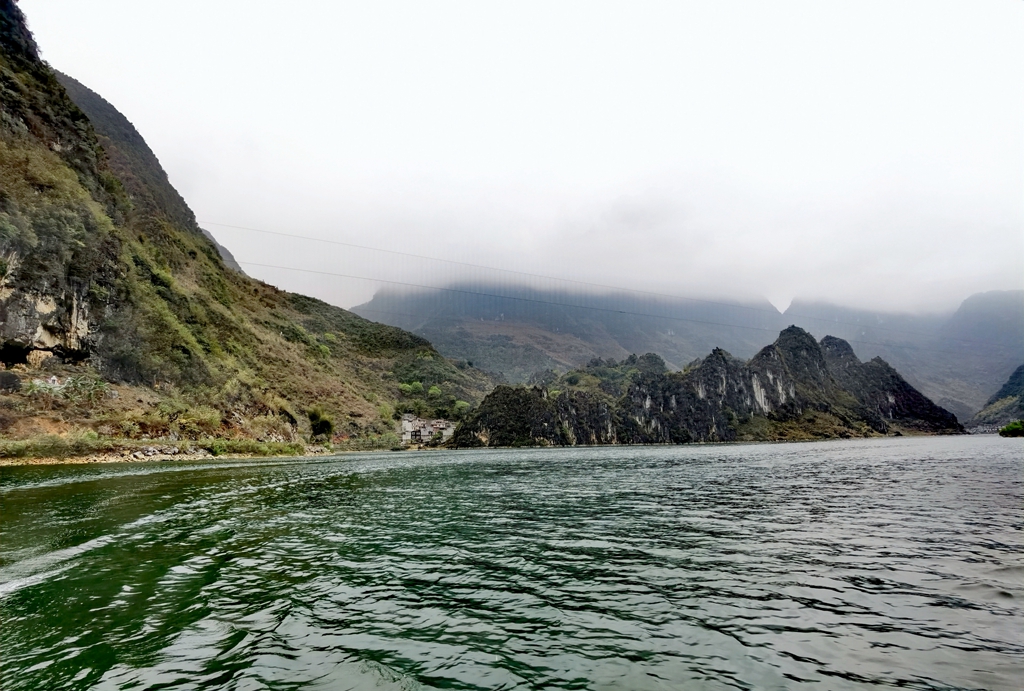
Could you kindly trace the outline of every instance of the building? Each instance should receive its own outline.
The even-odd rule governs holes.
[[[401,421],[401,435],[403,444],[419,444],[429,442],[440,432],[440,442],[446,442],[454,434],[455,426],[453,422],[442,419],[423,419],[411,414],[403,414]]]

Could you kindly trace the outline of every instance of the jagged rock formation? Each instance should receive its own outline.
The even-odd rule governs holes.
[[[894,366],[917,389],[962,420],[968,420],[983,406],[990,395],[1024,359],[1024,290],[981,292],[968,297],[953,314],[900,314],[851,309],[818,303],[794,302],[785,313],[786,322],[800,326],[818,337],[831,334],[850,341],[862,359],[881,357]]]
[[[1010,376],[1004,385],[987,401],[986,406],[969,421],[968,427],[972,429],[983,429],[994,430],[1017,420],[1024,419],[1024,365],[1020,365]]]
[[[457,430],[452,442],[457,446],[526,444],[655,443],[845,437],[908,432],[942,434],[964,432],[954,415],[930,402],[880,358],[862,364],[845,341],[828,336],[819,343],[799,327],[790,327],[747,363],[718,348],[682,373],[637,372],[625,395],[617,400],[588,391],[567,391],[548,396],[543,389],[500,387],[482,403],[478,411]]]

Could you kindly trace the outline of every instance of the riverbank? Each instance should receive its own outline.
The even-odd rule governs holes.
[[[125,440],[121,439],[94,439],[87,436],[70,438],[52,435],[28,440],[0,440],[0,467],[39,465],[161,461],[178,460],[199,460],[222,456],[237,458],[256,458],[282,456],[318,456],[348,451],[372,450],[379,448],[370,444],[306,444],[294,442],[261,442],[244,439],[214,439],[178,442]]]

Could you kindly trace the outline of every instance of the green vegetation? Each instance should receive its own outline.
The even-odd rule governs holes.
[[[999,430],[999,435],[1005,437],[1020,437],[1024,436],[1024,420],[1017,420],[1005,426]]]
[[[87,428],[108,439],[176,441],[221,438],[235,444],[298,444],[315,440],[353,446],[391,443],[395,416],[410,408],[427,414],[454,413],[458,401],[479,402],[493,384],[484,373],[442,358],[425,339],[397,328],[378,324],[316,299],[284,292],[227,267],[135,128],[109,103],[68,77],[58,77],[41,61],[16,6],[5,4],[0,49],[0,301],[24,325],[0,344],[3,398],[0,402],[0,439],[40,450],[50,442],[30,442],[55,432],[61,439]],[[54,356],[42,371],[28,360],[37,333],[46,333]],[[59,376],[60,385],[46,383],[51,375]]]
[[[560,377],[553,372],[544,372],[534,375],[533,381],[542,382],[552,394],[563,390],[584,391],[596,395],[617,398],[625,394],[631,384],[640,377],[658,375],[667,371],[664,360],[656,354],[648,353],[640,356],[633,354],[619,362],[609,359],[594,358],[585,367],[567,372]]]
[[[22,389],[26,395],[52,400],[58,398],[73,402],[86,401],[94,403],[106,396],[110,388],[107,382],[94,376],[81,376],[77,377],[68,377],[62,384],[56,385],[40,380],[33,380]]]
[[[970,423],[971,427],[993,427],[1007,425],[1020,419],[1024,414],[1024,365],[1020,365],[1010,376],[1004,384],[987,402],[984,408],[976,413]]]
[[[964,432],[953,415],[930,402],[881,359],[860,363],[847,342],[827,336],[819,344],[804,330],[792,326],[780,333],[779,338],[749,361],[738,360],[719,348],[683,372],[668,372],[658,356],[631,357],[621,362],[594,360],[586,367],[558,377],[546,372],[537,377],[556,389],[498,386],[457,430],[451,441],[454,446],[488,446],[671,443],[748,440],[805,440],[893,434],[958,434]]]
[[[334,431],[334,424],[333,419],[317,406],[307,411],[307,415],[310,422],[310,427],[313,440],[318,441],[329,441]]]

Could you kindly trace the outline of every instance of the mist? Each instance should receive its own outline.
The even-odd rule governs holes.
[[[483,279],[536,281],[510,272],[693,297],[766,298],[782,310],[795,298],[892,311],[949,311],[974,291],[1024,288],[1024,7],[1019,3],[853,2],[593,4],[478,4],[185,2],[165,6],[119,1],[22,0],[45,59],[101,94],[135,123],[199,218],[255,277],[347,307],[364,302],[382,287],[436,286]],[[245,227],[346,243],[342,245],[263,234]]]

